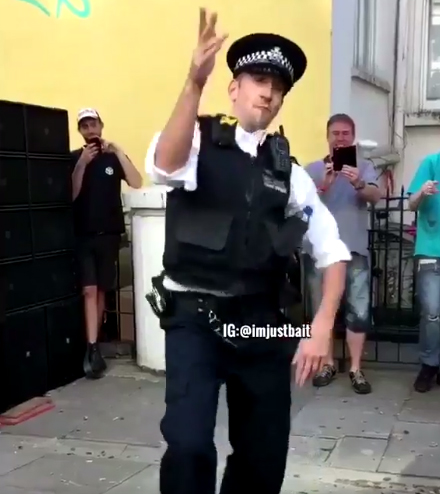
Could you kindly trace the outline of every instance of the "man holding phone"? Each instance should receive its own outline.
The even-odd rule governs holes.
[[[440,196],[438,186],[440,179],[440,154],[437,153],[426,157],[420,165],[408,189],[410,209],[418,212],[417,221],[417,230],[415,248],[415,255],[418,263],[417,282],[417,294],[421,312],[419,341],[421,369],[414,383],[414,389],[418,392],[426,392],[430,390],[435,380],[440,386],[440,275]]]
[[[371,386],[361,369],[361,361],[367,332],[371,324],[370,305],[370,270],[368,246],[368,235],[369,219],[368,204],[375,204],[380,200],[381,196],[374,167],[370,161],[358,161],[356,149],[353,145],[355,138],[355,123],[348,114],[335,114],[327,121],[327,137],[329,145],[329,155],[322,160],[309,164],[306,169],[318,188],[321,199],[336,219],[341,237],[352,253],[352,260],[348,263],[345,296],[345,316],[347,332],[346,337],[351,359],[350,376],[351,385],[356,393],[367,394],[371,392]],[[304,264],[311,308],[314,313],[320,302],[322,289],[322,275],[315,267],[310,254],[305,254]],[[327,386],[337,375],[332,350],[323,368],[312,380],[315,387]],[[310,252],[309,245],[305,244],[305,252]]]
[[[75,232],[77,237],[79,275],[84,298],[85,319],[88,345],[84,361],[84,372],[88,378],[100,378],[107,367],[100,353],[98,345],[98,333],[103,320],[105,305],[105,293],[113,289],[116,277],[116,264],[119,252],[121,234],[125,233],[125,226],[121,196],[121,181],[125,180],[130,187],[140,188],[142,184],[142,177],[126,155],[117,144],[108,142],[102,138],[103,123],[98,112],[90,107],[80,111],[77,118],[78,130],[86,143],[83,147],[72,152],[74,167],[72,175],[72,190],[74,205]]]

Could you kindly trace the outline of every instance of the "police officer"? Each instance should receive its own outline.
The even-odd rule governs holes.
[[[350,260],[350,253],[340,239],[334,218],[320,201],[315,186],[306,172],[289,158],[286,138],[265,131],[281,108],[284,98],[306,70],[306,56],[296,44],[275,34],[252,34],[236,41],[229,49],[227,62],[233,76],[229,89],[233,116],[199,116],[199,104],[205,84],[214,67],[215,58],[226,38],[216,33],[216,17],[201,9],[198,41],[183,90],[163,131],[155,136],[146,156],[146,169],[155,182],[172,186],[167,198],[163,283],[165,308],[160,320],[166,336],[166,412],[160,428],[168,447],[161,462],[160,489],[162,494],[214,494],[216,483],[216,453],[214,435],[220,385],[226,384],[229,419],[229,439],[234,453],[229,455],[220,494],[278,494],[282,488],[289,442],[291,393],[290,370],[295,351],[296,381],[301,385],[320,368],[322,360],[328,353],[335,316],[345,285],[345,261]],[[322,303],[312,323],[311,338],[297,344],[289,339],[244,338],[237,332],[236,337],[223,330],[223,324],[277,326],[283,323],[278,297],[288,260],[300,245],[306,230],[318,267],[325,271]]]

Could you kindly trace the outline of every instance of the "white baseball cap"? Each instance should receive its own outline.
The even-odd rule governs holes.
[[[96,119],[100,120],[100,116],[96,109],[90,108],[84,108],[79,111],[77,116],[77,120],[78,124],[82,119],[89,118]]]

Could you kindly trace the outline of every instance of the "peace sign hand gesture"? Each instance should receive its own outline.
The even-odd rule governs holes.
[[[202,90],[214,68],[216,55],[222,47],[224,42],[228,36],[227,34],[219,36],[216,33],[217,13],[208,14],[205,8],[200,8],[199,33],[197,46],[193,54],[189,76],[190,80],[194,83]]]

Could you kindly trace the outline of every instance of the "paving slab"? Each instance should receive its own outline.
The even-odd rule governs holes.
[[[336,445],[336,440],[317,437],[297,436],[291,436],[289,446],[289,458],[298,464],[307,464],[320,465],[324,464]]]
[[[23,489],[16,487],[1,485],[1,481],[0,480],[0,484],[1,492],[3,494],[58,494],[54,491],[37,491],[33,490],[29,491],[28,489]]]
[[[345,486],[336,484],[331,484],[309,479],[292,478],[285,481],[281,494],[337,494],[341,492],[344,494],[378,494],[371,489],[359,488],[353,488],[353,486]],[[131,478],[122,484],[111,489],[107,494],[134,494],[138,493],[159,494],[158,486],[159,480],[159,468],[151,466]],[[219,468],[217,476],[217,484],[219,489],[221,482],[223,470]]]
[[[318,390],[309,385],[299,389],[292,386],[292,428],[286,476],[282,494],[363,494],[440,493],[440,455],[436,440],[440,443],[440,387],[422,395],[412,392],[413,372],[368,370],[368,377],[373,385],[373,394],[365,396],[354,395],[346,375],[341,375],[329,386]],[[18,426],[2,428],[0,432],[0,494],[131,494],[137,492],[159,494],[158,466],[165,448],[159,426],[164,410],[164,379],[140,371],[133,365],[118,363],[109,367],[109,376],[99,382],[82,380],[51,393],[56,405],[54,410]],[[216,431],[216,443],[219,455],[219,478],[220,482],[226,456],[229,452],[227,407],[224,387],[221,391]]]
[[[378,469],[379,472],[387,472],[413,476],[440,478],[440,424],[433,424],[405,422],[398,422],[395,426],[389,444]]]
[[[309,487],[310,491],[314,489],[323,494],[326,492],[325,488],[338,486],[344,492],[351,492],[367,494],[440,494],[440,484],[438,479],[372,472],[335,468],[326,466],[296,465],[292,464],[289,457],[287,470],[283,487],[283,494],[290,493],[289,489],[296,493],[296,487],[300,484]],[[305,489],[303,494],[310,492]]]
[[[0,431],[0,451],[3,453],[13,453],[15,454],[20,451],[27,452],[38,450],[43,450],[42,455],[48,448],[52,448],[57,441],[57,439],[53,438],[29,436],[24,436],[12,434],[14,428],[8,428],[9,430],[6,434],[4,430]]]
[[[69,438],[126,443],[136,445],[146,445],[152,447],[159,447],[162,440],[159,425],[162,414],[158,414],[154,408],[138,408],[131,410],[125,409],[121,406],[118,410],[108,411],[99,413],[91,411],[85,420],[65,436]]]
[[[3,433],[11,433],[24,436],[49,437],[61,437],[78,427],[83,422],[84,412],[79,410],[71,409],[66,410],[60,407],[56,401],[56,408],[21,424],[13,426],[3,426],[1,429]]]
[[[159,465],[161,459],[166,448],[164,443],[160,448],[154,448],[134,446],[130,445],[126,447],[119,457],[120,459],[142,463],[144,464]]]
[[[377,399],[372,395],[364,395],[366,396],[339,398],[328,396],[316,396],[314,400],[305,406],[292,421],[292,434],[308,436],[319,436],[333,438],[341,438],[345,436],[352,436],[388,439],[396,419],[396,415],[399,411],[402,405],[399,401],[393,401]]]
[[[108,491],[108,494],[134,494],[138,493],[143,494],[159,494],[159,466],[149,466],[126,481]]]
[[[55,454],[64,454],[70,456],[77,456],[89,458],[107,458],[111,459],[116,458],[121,458],[127,447],[126,444],[121,444],[105,442],[88,441],[68,439],[61,440],[57,440],[50,448],[47,448],[48,452]]]
[[[18,452],[16,453],[2,453],[0,457],[0,476],[5,474],[32,462],[43,456],[43,453],[33,452]]]
[[[2,434],[0,437],[0,455],[8,454],[18,456],[25,454],[29,455],[31,454],[40,457],[50,453],[53,454],[61,454],[97,458],[109,458],[122,457],[122,453],[127,449],[127,445],[107,442],[99,442],[52,438],[38,438],[30,436],[15,436],[8,434]]]
[[[144,381],[138,383],[137,391],[115,405],[105,410],[89,409],[80,424],[77,424],[76,428],[66,434],[68,438],[115,442],[158,448],[162,447],[163,439],[160,430],[160,422],[165,412],[164,397],[164,388],[163,381],[156,383]],[[227,442],[227,415],[226,401],[222,392],[217,421],[219,425],[217,432],[219,439],[224,438],[223,442]]]
[[[378,468],[388,444],[388,441],[384,439],[373,439],[357,437],[344,437],[338,444],[329,457],[328,462],[329,467],[350,469],[355,470],[375,472]]]
[[[48,455],[0,477],[0,490],[3,494],[3,486],[19,487],[27,492],[33,490],[54,492],[58,494],[103,494],[111,488],[121,483],[145,468],[142,464],[120,460],[116,461],[108,459],[88,459],[79,457],[63,455]]]
[[[49,394],[57,401],[61,409],[65,405],[69,408],[83,409],[85,405],[95,409],[103,409],[116,406],[126,398],[135,394],[144,386],[151,383],[147,380],[140,382],[134,379],[115,378],[107,379],[93,380],[81,379],[70,385],[53,391]]]
[[[397,417],[399,421],[407,422],[428,423],[435,423],[440,424],[440,388],[434,388],[430,393],[422,394],[411,394],[410,398],[405,401],[401,410]]]
[[[132,408],[140,403],[135,400],[139,400],[138,395],[148,396],[150,400],[156,407],[163,406],[163,385],[156,386],[147,380],[140,382],[134,379],[114,378],[108,378],[95,381],[89,381],[85,379],[81,379],[70,385],[53,391],[50,394],[56,405],[55,409],[24,423],[11,427],[5,427],[1,430],[7,431],[13,430],[15,434],[48,437],[60,437],[81,428],[90,414],[95,415],[105,413],[113,418],[117,415],[121,416],[125,406]]]

